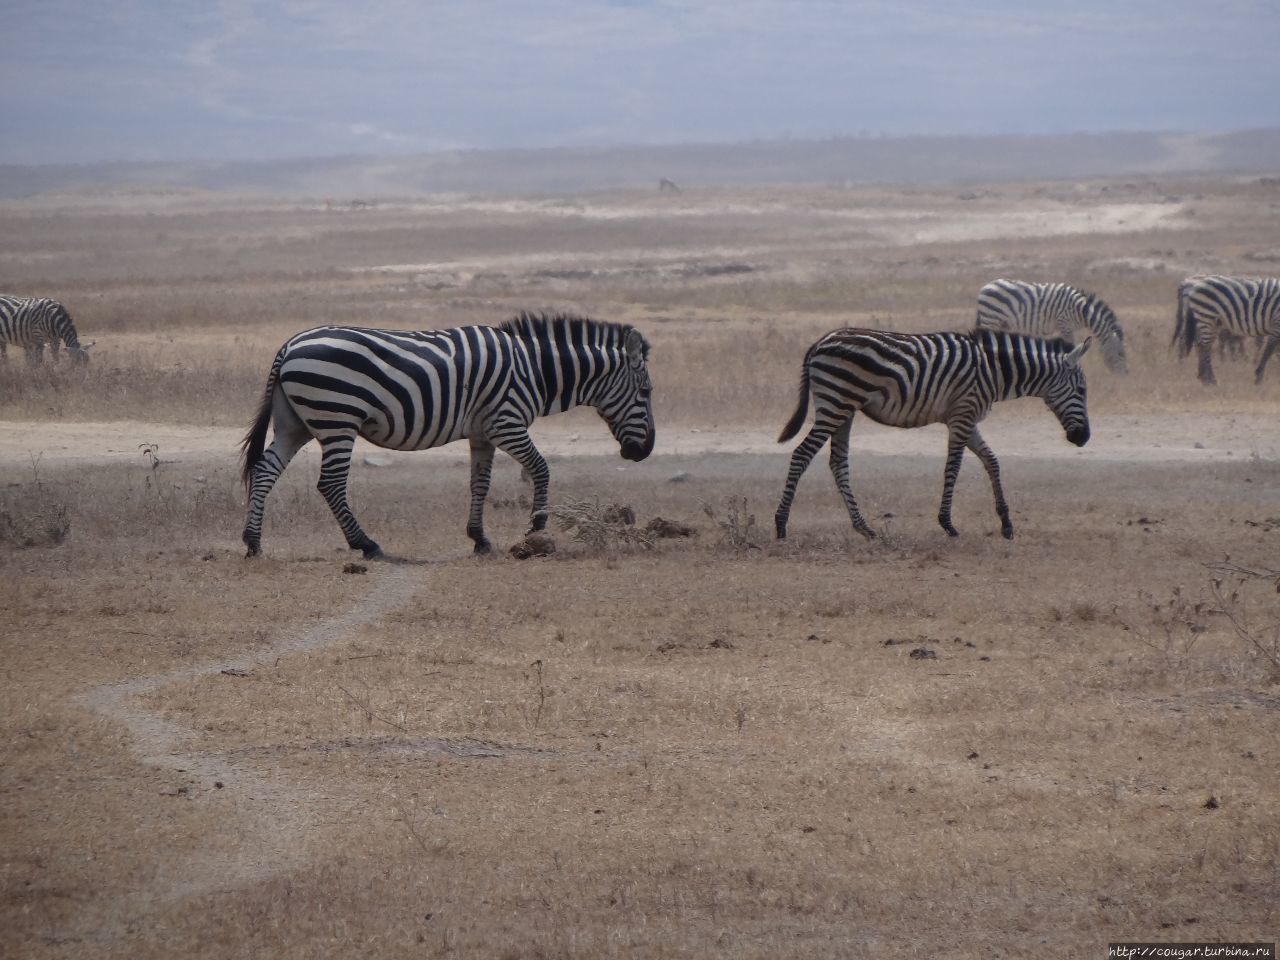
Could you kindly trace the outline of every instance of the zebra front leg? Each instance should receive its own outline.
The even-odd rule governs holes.
[[[967,428],[949,424],[948,453],[944,474],[944,487],[937,521],[950,537],[956,537],[960,534],[952,524],[952,498],[962,459],[972,428]]]
[[[495,447],[486,440],[473,438],[470,442],[471,450],[471,475],[470,482],[471,504],[466,533],[473,541],[475,554],[489,554],[493,548],[483,530],[483,510],[490,484]]]
[[[518,433],[494,438],[494,444],[518,462],[527,473],[533,484],[533,501],[532,505],[530,533],[545,530],[548,518],[549,482],[550,470],[544,458],[534,445],[526,430],[522,426]]]
[[[1261,351],[1259,361],[1255,373],[1255,385],[1261,385],[1263,377],[1268,360],[1280,345],[1280,331],[1270,336]]]
[[[852,494],[849,477],[849,440],[852,423],[852,417],[841,425],[831,436],[830,459],[830,467],[838,490],[843,498],[852,523],[855,529],[868,539],[874,539],[876,535],[863,516]]]
[[[993,452],[975,428],[966,446],[977,455],[985,467],[991,483],[996,507],[996,511],[1001,521],[1002,536],[1010,541],[1013,537],[1013,528],[1008,507],[1002,487],[999,464]]]
[[[794,500],[798,482],[816,454],[826,442],[831,432],[830,424],[816,422],[804,439],[793,452],[783,493],[775,515],[776,539],[786,539],[789,512]]]
[[[321,440],[322,458],[320,478],[316,487],[325,499],[340,526],[350,548],[362,550],[365,559],[381,559],[384,555],[379,545],[366,535],[355,518],[349,506],[347,492],[349,468],[356,435],[352,433],[332,435]]]

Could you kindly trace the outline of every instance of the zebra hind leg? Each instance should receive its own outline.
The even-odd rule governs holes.
[[[1203,332],[1197,342],[1198,358],[1198,378],[1206,386],[1216,385],[1216,379],[1212,367],[1212,350],[1215,331],[1210,331],[1207,338]]]
[[[362,550],[365,559],[382,559],[384,555],[379,545],[365,534],[350,509],[347,493],[348,477],[355,436],[354,431],[349,434],[335,434],[322,439],[322,459],[320,477],[317,488],[325,499],[340,526],[350,548]]]
[[[1008,507],[1002,487],[999,464],[993,452],[975,428],[966,446],[979,457],[985,467],[992,486],[997,514],[1001,521],[1001,530],[1003,538],[1011,540],[1013,536],[1013,528]]]
[[[843,499],[855,530],[868,539],[874,539],[877,535],[867,523],[856,502],[851,489],[849,477],[849,441],[853,418],[849,418],[831,435],[830,466],[837,488]]]
[[[287,466],[296,454],[312,437],[310,433],[287,405],[277,405],[274,415],[276,427],[272,442],[253,469],[249,487],[249,502],[246,523],[241,537],[247,548],[246,558],[261,555],[261,536],[265,503],[268,495]]]
[[[1266,342],[1265,346],[1261,349],[1258,364],[1255,371],[1255,385],[1261,385],[1267,362],[1280,345],[1280,330],[1270,336]]]
[[[798,482],[816,454],[827,441],[832,429],[829,423],[816,422],[804,439],[795,449],[792,455],[783,494],[775,515],[775,530],[777,539],[786,539],[789,513],[795,497]]]

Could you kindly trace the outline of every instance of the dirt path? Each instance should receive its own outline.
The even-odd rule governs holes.
[[[982,433],[1000,457],[1019,456],[1058,460],[1237,462],[1253,456],[1280,459],[1280,432],[1274,412],[1264,410],[1143,412],[1092,417],[1093,437],[1085,448],[1075,448],[1065,441],[1055,420],[1034,401],[998,406],[982,425]],[[222,461],[235,464],[242,430],[230,428],[197,428],[183,425],[137,422],[49,422],[0,421],[0,462],[15,479],[34,467],[141,462],[141,444],[154,444],[161,459],[170,462]],[[675,425],[660,428],[655,454],[684,456],[722,453],[789,454],[794,444],[779,445],[773,430]],[[617,456],[617,445],[595,419],[538,421],[531,431],[542,452],[550,456]],[[915,430],[887,429],[860,417],[855,424],[853,447],[855,456],[867,454],[941,456],[945,450],[941,425]],[[357,450],[357,463],[368,455],[384,465],[422,456],[417,452],[387,451],[362,443]],[[431,457],[463,461],[469,456],[465,443],[456,443],[430,452]],[[316,454],[314,445],[302,453]]]
[[[142,763],[181,771],[211,787],[216,783],[233,784],[237,793],[235,843],[182,859],[157,858],[155,872],[144,887],[123,893],[101,913],[80,918],[79,929],[60,931],[61,937],[102,941],[123,938],[133,919],[167,903],[179,902],[207,893],[252,883],[303,865],[308,859],[307,842],[311,805],[324,799],[296,781],[226,754],[198,748],[196,731],[158,717],[135,699],[171,684],[226,671],[250,671],[286,655],[334,644],[361,627],[405,606],[423,581],[422,568],[374,564],[372,589],[354,606],[343,614],[306,627],[270,646],[224,659],[210,660],[163,673],[100,686],[74,698],[72,702],[125,727],[131,739],[131,748]]]

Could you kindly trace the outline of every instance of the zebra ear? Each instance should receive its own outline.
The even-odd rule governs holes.
[[[1079,364],[1083,356],[1091,346],[1093,338],[1088,337],[1080,344],[1070,351],[1065,359],[1067,363],[1074,366]]]
[[[627,332],[624,347],[626,354],[630,357],[642,359],[647,358],[648,352],[648,345],[642,334],[637,330],[633,328]]]

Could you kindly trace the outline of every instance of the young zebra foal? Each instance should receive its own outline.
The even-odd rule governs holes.
[[[830,467],[855,529],[870,539],[876,536],[858,508],[849,484],[849,439],[854,416],[859,410],[880,424],[903,428],[944,422],[949,429],[948,450],[938,522],[951,537],[959,535],[951,521],[953,490],[966,446],[982,460],[991,482],[1003,536],[1011,540],[1013,530],[995,456],[975,427],[996,401],[1024,396],[1040,396],[1062,425],[1068,440],[1080,447],[1089,440],[1085,378],[1079,363],[1092,338],[1073,348],[1063,342],[992,330],[913,334],[846,328],[827,334],[808,349],[803,363],[798,407],[779,437],[780,444],[793,438],[806,420],[811,393],[815,409],[815,424],[793,453],[783,495],[775,516],[777,538],[784,539],[798,481],[818,451],[830,438]]]
[[[374,559],[383,556],[379,545],[365,534],[349,508],[346,483],[356,437],[393,450],[422,450],[466,438],[471,446],[471,507],[466,530],[479,554],[492,549],[483,529],[483,511],[496,449],[505,451],[524,467],[534,482],[531,532],[546,528],[549,469],[526,429],[535,418],[585,404],[595,407],[619,443],[623,458],[640,462],[652,452],[654,442],[647,340],[633,327],[576,317],[522,314],[498,327],[476,326],[417,332],[327,326],[300,333],[285,343],[275,357],[254,423],[243,443],[243,479],[249,491],[249,509],[243,536],[250,557],[261,552],[261,527],[266,497],[294,454],[313,438],[321,442],[322,460],[318,486],[351,547]],[[272,420],[275,431],[270,447],[264,444]]]

